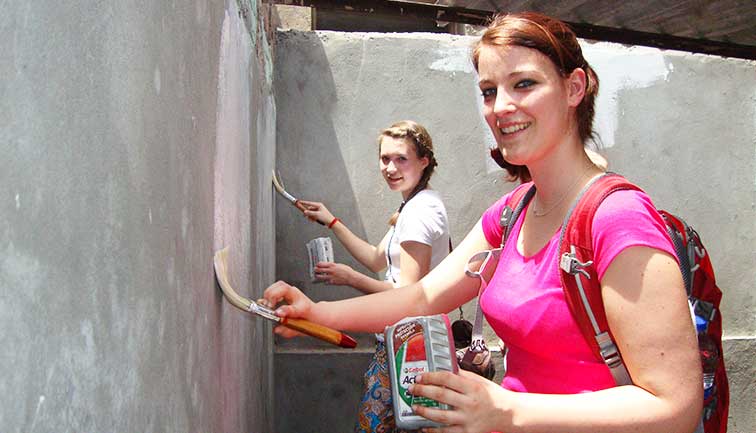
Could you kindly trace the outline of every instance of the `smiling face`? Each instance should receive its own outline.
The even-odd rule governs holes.
[[[573,96],[570,90],[573,79],[572,74],[566,78],[561,76],[550,59],[537,50],[518,46],[498,47],[483,44],[480,48],[478,60],[479,85],[483,98],[484,116],[504,157],[509,163],[517,165],[530,165],[542,159],[565,140],[574,125],[574,108],[581,101]]]
[[[429,162],[428,157],[418,158],[414,144],[410,138],[396,138],[389,136],[383,136],[381,140],[379,164],[381,172],[389,187],[393,191],[397,191],[402,193],[404,200],[409,195],[421,179],[424,169],[428,166]]]

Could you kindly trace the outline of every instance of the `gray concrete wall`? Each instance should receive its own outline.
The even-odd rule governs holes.
[[[0,179],[2,186],[0,218],[0,432],[104,432],[271,431],[271,378],[272,364],[270,327],[231,307],[222,297],[212,269],[213,252],[222,246],[231,247],[231,280],[241,293],[255,297],[274,277],[273,207],[269,176],[275,154],[275,111],[272,96],[272,64],[258,1],[147,1],[12,2],[4,4],[0,20]]]
[[[378,171],[376,137],[379,130],[398,119],[412,118],[427,126],[435,141],[439,166],[431,184],[443,194],[451,222],[453,239],[459,242],[489,204],[511,189],[487,156],[486,148],[494,145],[479,110],[480,97],[467,52],[473,37],[288,31],[278,33],[275,82],[277,113],[277,166],[291,192],[303,198],[321,200],[358,235],[377,243],[387,229],[386,221],[401,200],[387,189]],[[596,123],[612,168],[645,187],[658,206],[684,216],[700,233],[710,252],[724,296],[725,354],[731,378],[732,396],[730,432],[737,433],[755,432],[754,401],[756,310],[753,299],[756,256],[756,79],[753,62],[636,47],[585,42],[585,54],[603,80]],[[362,336],[358,353],[328,348],[309,338],[275,343],[276,376],[287,375],[276,383],[278,432],[349,432],[354,421],[361,376],[372,348],[369,336]],[[308,222],[291,206],[277,199],[277,277],[297,285],[315,299],[334,299],[357,295],[353,289],[309,283],[304,242],[330,233],[323,227]],[[295,409],[320,414],[308,423],[293,424]],[[364,270],[337,244],[336,259]],[[310,392],[292,392],[291,383],[307,383]]]

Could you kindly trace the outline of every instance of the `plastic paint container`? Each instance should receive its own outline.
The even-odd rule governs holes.
[[[309,261],[309,273],[311,282],[318,283],[322,283],[323,281],[316,278],[314,270],[316,264],[320,262],[333,262],[334,258],[332,242],[329,237],[319,237],[321,238],[316,238],[306,243]]]
[[[412,409],[411,405],[422,405],[428,407],[435,407],[446,410],[449,406],[424,397],[416,397],[408,394],[408,387],[415,382],[416,376],[426,372],[444,371],[459,372],[448,317],[444,314],[431,316],[423,316],[406,318],[385,329],[385,337],[390,375],[390,380],[396,424],[399,428],[412,430],[424,427],[438,427],[442,425],[415,414]]]

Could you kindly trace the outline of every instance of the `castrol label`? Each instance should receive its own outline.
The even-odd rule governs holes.
[[[425,397],[410,395],[409,388],[420,374],[436,371],[449,371],[457,374],[457,365],[448,317],[443,315],[406,318],[386,328],[385,335],[390,374],[391,387],[396,424],[401,429],[416,429],[424,427],[437,427],[441,425],[415,414],[412,408],[413,404],[448,410],[448,406]]]
[[[402,402],[400,413],[409,415],[413,413],[411,408],[413,404],[435,407],[439,406],[436,401],[422,397],[416,397],[408,393],[409,386],[415,383],[415,377],[429,370],[429,363],[426,355],[425,342],[422,325],[418,322],[411,322],[398,326],[395,332],[393,341],[395,349],[394,360],[398,374],[393,386],[397,387]]]

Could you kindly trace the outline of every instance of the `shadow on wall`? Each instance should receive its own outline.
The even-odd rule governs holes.
[[[284,33],[278,32],[275,77],[277,132],[276,165],[287,190],[297,198],[324,202],[333,213],[345,221],[356,235],[364,239],[368,236],[358,212],[358,203],[350,181],[350,168],[346,164],[331,114],[338,98],[329,62],[320,39],[312,33]],[[354,424],[360,395],[358,385],[370,355],[340,352],[324,354],[334,347],[310,337],[290,340],[277,339],[275,361],[275,392],[276,432],[340,431],[342,425],[349,429]],[[317,237],[332,237],[335,259],[369,275],[368,271],[353,260],[327,228],[308,220],[286,200],[276,196],[276,277],[298,287],[315,301],[349,298],[358,294],[353,288],[311,283],[309,278],[306,242]],[[359,348],[372,348],[372,335],[353,335],[359,339]],[[355,361],[362,364],[361,368],[343,367]],[[302,73],[314,69],[322,72],[317,74]],[[331,411],[333,407],[341,407],[338,413]]]
[[[342,152],[350,145],[340,143],[331,114],[338,98],[329,63],[320,40],[314,33],[279,32],[276,63],[277,143],[276,165],[287,190],[297,198],[324,202],[333,214],[340,217],[356,235],[364,239],[368,237],[359,212],[359,206],[350,176],[379,176],[377,170],[373,173],[354,173],[354,167],[348,167]],[[364,273],[370,273],[352,258],[327,228],[308,220],[284,199],[276,198],[277,227],[276,234],[277,256],[276,277],[300,288],[315,300],[332,300],[355,296],[358,292],[351,288],[330,286],[310,282],[305,242],[318,237],[332,237],[337,262],[345,263]],[[320,344],[313,339],[277,342],[282,346]],[[304,69],[323,71],[317,74],[305,74],[295,65],[302,65]],[[371,144],[367,156],[377,158],[377,152]]]

